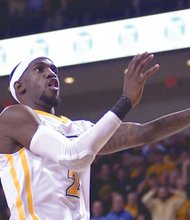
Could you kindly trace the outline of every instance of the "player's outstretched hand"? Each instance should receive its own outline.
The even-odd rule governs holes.
[[[159,69],[159,65],[157,64],[147,69],[146,68],[149,63],[153,60],[154,56],[153,54],[148,54],[150,53],[146,52],[142,54],[139,54],[133,57],[124,73],[123,93],[123,95],[128,97],[131,101],[133,107],[138,104],[141,98],[146,80],[151,76]]]

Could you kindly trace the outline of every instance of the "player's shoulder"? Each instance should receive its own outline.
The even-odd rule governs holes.
[[[15,122],[22,119],[28,119],[28,120],[33,117],[36,117],[36,114],[33,109],[25,105],[20,104],[17,104],[6,107],[0,114],[0,123],[2,122],[7,123],[5,122],[9,123],[14,121]]]
[[[1,119],[2,117],[11,116],[13,113],[14,115],[26,113],[31,111],[31,108],[25,105],[19,104],[14,104],[16,105],[11,105],[2,110],[2,112],[0,114]]]

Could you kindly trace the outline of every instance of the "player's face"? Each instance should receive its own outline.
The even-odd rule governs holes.
[[[38,58],[31,63],[24,74],[23,77],[25,84],[26,91],[28,102],[33,107],[37,106],[35,107],[41,106],[41,107],[49,109],[56,106],[59,102],[59,86],[58,71],[56,67],[49,59],[45,58]]]

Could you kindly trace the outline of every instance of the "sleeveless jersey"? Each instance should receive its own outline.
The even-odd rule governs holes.
[[[76,173],[75,171],[66,169],[65,167],[54,163],[24,148],[13,154],[0,154],[0,176],[3,188],[11,214],[10,220],[85,220],[89,219],[89,191],[90,171],[90,167],[80,173]],[[72,121],[64,117],[58,117],[48,113],[40,111],[36,111],[41,119],[43,125],[51,127],[62,134],[71,139],[73,139],[77,137],[92,126],[93,124],[87,121]]]

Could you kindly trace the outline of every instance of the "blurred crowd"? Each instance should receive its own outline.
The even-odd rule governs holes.
[[[108,156],[98,156],[92,166],[91,185],[91,220],[99,219],[104,220],[133,220],[189,220],[190,218],[190,136],[187,131],[186,132],[175,135],[160,142],[139,147]]]
[[[68,28],[110,21],[135,17],[178,10],[190,7],[190,0],[153,0],[155,1],[147,0],[73,0],[0,0],[0,39],[20,36],[42,32]]]

